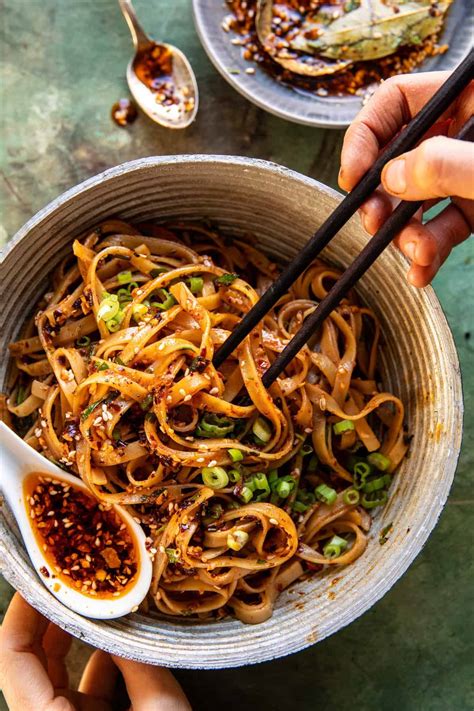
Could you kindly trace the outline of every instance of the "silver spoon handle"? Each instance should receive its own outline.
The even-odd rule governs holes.
[[[143,49],[148,46],[151,42],[150,38],[147,36],[139,23],[134,9],[131,0],[118,0],[120,8],[129,27],[134,45],[137,51]]]

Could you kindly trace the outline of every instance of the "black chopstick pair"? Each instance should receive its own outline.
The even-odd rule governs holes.
[[[213,361],[215,368],[220,366],[284,294],[379,185],[383,168],[389,161],[414,147],[423,137],[429,128],[436,122],[474,77],[474,49],[469,54],[423,108],[406,127],[388,146],[351,192],[341,202],[315,233],[305,246],[241,321],[215,354]],[[313,312],[264,374],[262,381],[266,388],[271,385],[347,293],[370,267],[408,221],[424,203],[402,201],[353,262],[345,271]],[[471,117],[456,137],[461,140],[474,141],[474,117]]]

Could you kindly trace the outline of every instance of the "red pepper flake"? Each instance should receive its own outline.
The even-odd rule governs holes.
[[[25,482],[25,500],[31,524],[48,562],[58,573],[58,577],[84,594],[105,597],[121,595],[134,579],[137,573],[137,563],[132,535],[115,511],[99,503],[93,496],[66,483],[33,473]],[[49,578],[49,571],[43,566],[39,572]]]

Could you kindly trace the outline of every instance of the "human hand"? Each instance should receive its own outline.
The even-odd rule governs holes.
[[[130,661],[99,651],[93,653],[84,670],[78,691],[69,690],[68,677],[65,659],[73,640],[69,634],[44,618],[24,601],[17,592],[10,604],[0,631],[0,684],[10,711],[116,711],[122,701],[117,695],[117,683],[122,673],[133,711],[190,711],[190,706],[181,688],[170,672],[162,668]]]
[[[474,82],[472,82],[432,128],[423,142],[414,149],[389,162],[382,172],[381,186],[364,204],[360,210],[364,228],[371,234],[375,234],[400,200],[425,200],[423,210],[429,209],[441,198],[451,197],[451,203],[425,225],[421,224],[421,214],[417,214],[397,236],[395,243],[412,262],[407,277],[412,286],[421,287],[428,285],[453,248],[468,237],[474,228],[474,144],[452,139],[474,112]],[[413,116],[418,113],[449,75],[446,71],[393,77],[382,84],[359,114],[346,132],[342,149],[339,182],[340,187],[350,192],[374,162],[379,153]]]

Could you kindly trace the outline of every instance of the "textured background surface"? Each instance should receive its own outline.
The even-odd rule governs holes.
[[[2,131],[0,192],[2,204],[0,233],[4,242],[28,217],[63,190],[107,167],[139,156],[179,153],[216,153],[250,155],[276,161],[335,186],[342,133],[299,127],[262,113],[235,93],[212,68],[200,47],[193,28],[189,0],[136,0],[137,10],[151,34],[178,44],[189,53],[201,90],[201,109],[195,125],[177,135],[159,128],[142,116],[130,129],[120,129],[108,118],[112,103],[127,93],[124,72],[131,50],[128,32],[114,0],[4,0],[1,24],[2,69],[1,112]],[[248,708],[309,711],[318,708],[367,711],[467,711],[474,706],[474,690],[471,679],[474,631],[472,609],[472,480],[474,473],[474,435],[472,407],[474,391],[472,318],[473,304],[471,290],[474,247],[472,240],[456,250],[434,284],[453,329],[463,368],[466,409],[464,445],[455,484],[445,511],[426,548],[399,584],[371,611],[337,636],[289,658],[247,669],[212,672],[181,672],[179,676],[197,709]],[[88,649],[77,643],[71,659],[73,669],[79,669]],[[7,606],[11,593],[6,584],[0,588],[1,610]]]

